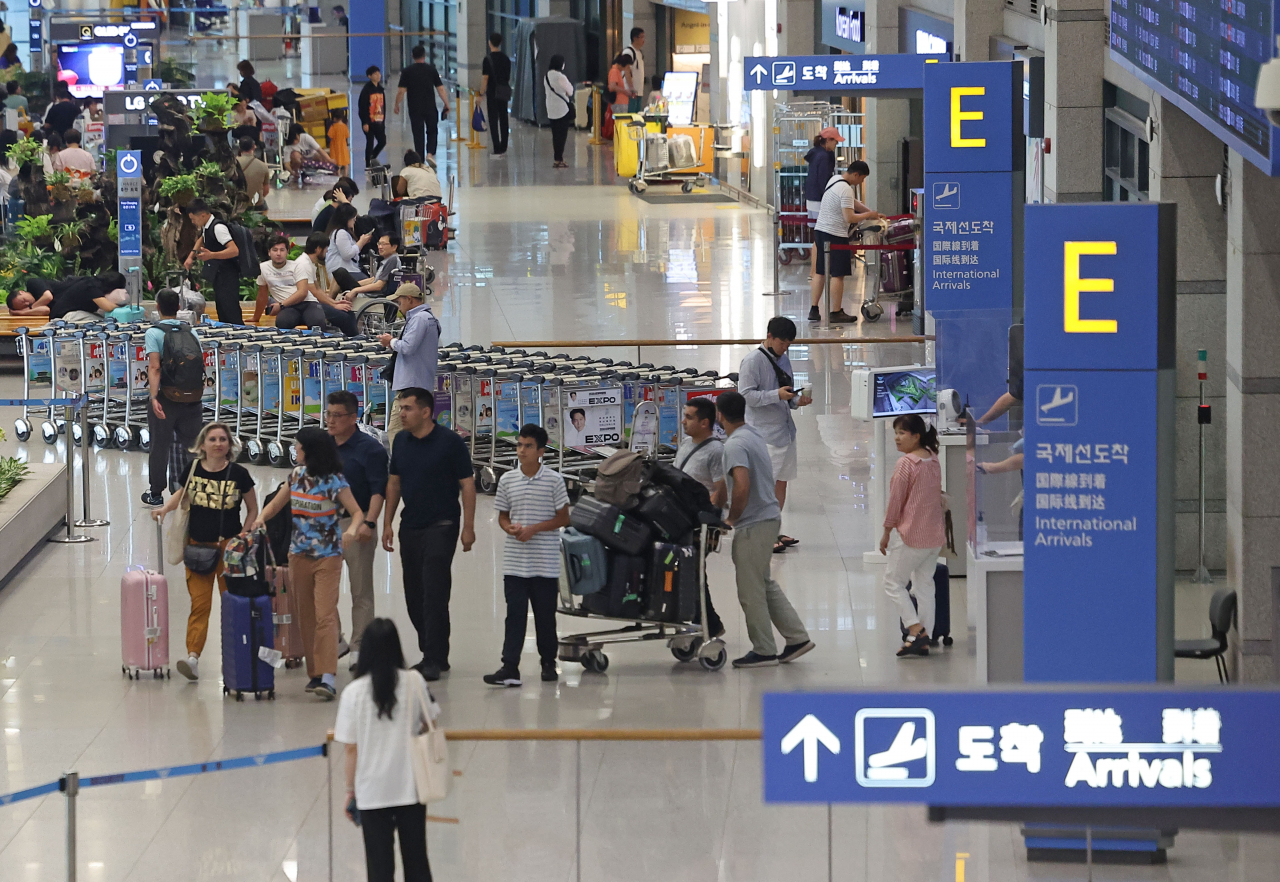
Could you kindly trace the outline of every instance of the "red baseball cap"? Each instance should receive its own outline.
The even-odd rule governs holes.
[[[846,139],[840,135],[836,128],[830,126],[823,129],[819,134],[822,139],[833,139],[839,142],[844,142]]]

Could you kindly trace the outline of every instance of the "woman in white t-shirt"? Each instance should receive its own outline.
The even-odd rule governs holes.
[[[305,161],[335,165],[329,153],[309,134],[299,126],[293,125],[286,143],[286,150],[289,155],[289,166],[291,170],[297,172],[301,170]]]
[[[376,617],[362,635],[356,677],[341,693],[334,738],[345,745],[346,815],[363,830],[368,882],[393,882],[395,869],[394,838],[398,830],[405,882],[428,882],[431,878],[426,845],[426,806],[419,802],[410,753],[412,737],[425,729],[427,712],[433,721],[440,712],[418,672],[406,669],[400,639],[394,621]]]
[[[568,168],[563,156],[569,128],[574,122],[573,104],[574,100],[574,87],[564,73],[565,61],[562,55],[552,55],[545,81],[546,108],[552,131],[554,158],[554,168]]]

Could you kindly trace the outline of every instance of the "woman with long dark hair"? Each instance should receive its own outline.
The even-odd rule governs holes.
[[[898,416],[893,423],[895,446],[903,455],[897,463],[890,482],[890,492],[879,551],[888,556],[884,585],[886,592],[897,606],[902,623],[909,630],[906,641],[897,653],[898,657],[927,656],[934,624],[935,602],[934,575],[938,557],[945,542],[945,505],[942,495],[937,433],[917,413]],[[912,594],[916,598],[918,609],[911,601]]]
[[[373,536],[342,472],[342,462],[333,438],[323,429],[313,426],[301,429],[295,438],[298,466],[290,475],[290,494],[275,493],[255,523],[255,529],[265,529],[266,523],[289,503],[292,511],[292,537],[289,550],[289,580],[296,598],[309,680],[306,691],[325,701],[336,697],[336,676],[339,638],[338,599],[343,560],[343,541],[367,540]],[[339,521],[343,509],[352,517],[347,533],[340,532]]]
[[[563,157],[569,129],[574,122],[574,87],[564,73],[565,59],[561,54],[551,56],[545,81],[546,91],[546,109],[552,130],[553,144],[553,168],[567,168]]]
[[[372,238],[372,230],[357,238],[355,234],[355,224],[360,212],[351,203],[344,203],[335,208],[326,230],[329,240],[325,258],[325,266],[345,291],[367,280],[368,276],[359,265],[359,255]]]
[[[363,828],[368,882],[393,882],[395,865],[394,838],[398,830],[405,882],[431,882],[425,836],[426,806],[419,802],[411,760],[411,739],[426,726],[428,713],[433,721],[440,713],[419,673],[405,667],[401,643],[395,623],[387,618],[374,618],[362,635],[356,678],[343,690],[334,731],[334,739],[345,744],[346,815]]]

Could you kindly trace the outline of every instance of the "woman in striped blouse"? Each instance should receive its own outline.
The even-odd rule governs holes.
[[[935,601],[934,576],[937,559],[945,542],[945,506],[942,496],[937,434],[918,414],[897,416],[893,424],[896,448],[902,453],[890,481],[890,493],[879,550],[888,556],[885,575],[885,590],[897,606],[904,626],[908,628],[907,640],[897,653],[898,658],[929,655],[929,638],[934,626]],[[915,595],[919,609],[912,603],[911,594]],[[912,584],[912,592],[907,591],[908,581]]]

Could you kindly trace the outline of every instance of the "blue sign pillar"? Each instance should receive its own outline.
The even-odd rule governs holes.
[[[1136,682],[1173,679],[1173,542],[1176,205],[1117,203],[1026,207],[1025,353],[1026,435],[1024,470],[1024,668],[1026,681]]]
[[[925,65],[924,70],[924,224],[922,273],[925,308],[933,314],[938,343],[938,381],[940,388],[955,389],[979,416],[1004,393],[1008,376],[1007,339],[1017,302],[1016,287],[1021,276],[1022,208],[1024,149],[1022,126],[1022,74],[1019,62],[975,62]]]
[[[369,67],[375,65],[382,69],[384,79],[387,75],[386,38],[382,36],[348,37],[349,79],[354,82],[366,80],[364,72]],[[355,2],[346,4],[348,10],[349,32],[357,34],[385,34],[388,30],[386,4],[378,2]]]
[[[141,208],[142,172],[140,151],[118,150],[116,156],[117,170],[118,234],[118,269],[126,277],[132,305],[138,306],[141,300],[142,286],[142,215]]]

